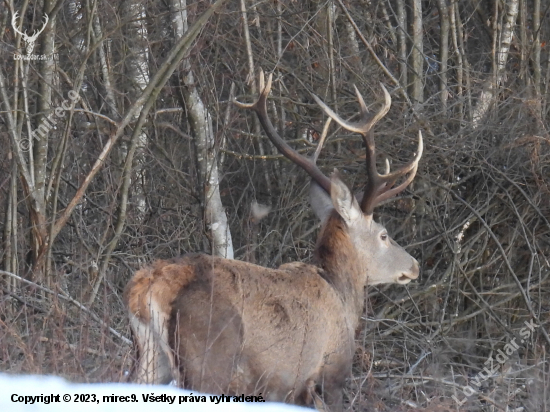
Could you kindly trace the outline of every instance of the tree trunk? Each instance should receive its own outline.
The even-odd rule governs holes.
[[[410,65],[411,69],[410,74],[410,97],[417,103],[423,103],[423,68],[424,64],[423,41],[422,16],[422,4],[421,0],[412,0],[411,5],[411,43]]]
[[[184,75],[182,79],[184,86],[183,91],[189,122],[194,134],[197,157],[203,189],[205,222],[210,233],[212,254],[218,256],[233,259],[234,254],[232,240],[227,218],[221,199],[219,188],[219,174],[217,157],[218,153],[218,148],[215,141],[211,116],[204,104],[195,85],[194,76],[189,60],[185,58],[183,62]],[[176,33],[176,39],[181,38],[188,29],[188,20],[186,0],[171,0],[171,6],[173,17],[173,26]]]
[[[497,94],[497,89],[501,82],[504,70],[506,64],[511,43],[513,38],[516,21],[518,14],[519,0],[510,0],[507,4],[506,14],[503,27],[500,36],[500,44],[497,48],[494,59],[495,71],[494,79],[486,80],[484,86],[473,113],[472,121],[474,129],[479,126],[486,115]],[[495,36],[498,34],[495,31]]]

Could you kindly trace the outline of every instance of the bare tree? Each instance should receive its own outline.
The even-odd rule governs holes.
[[[115,150],[116,157],[123,161],[120,197],[114,232],[104,251],[98,274],[93,281],[88,302],[89,307],[95,301],[100,286],[107,272],[112,253],[118,244],[125,227],[129,200],[131,196],[137,212],[137,221],[143,221],[146,211],[146,202],[143,190],[146,173],[144,166],[144,150],[148,144],[147,131],[141,130],[134,134],[129,143],[123,141]],[[145,25],[146,13],[145,7],[142,3],[128,0],[124,4],[125,16],[131,20],[127,27],[127,31],[129,54],[126,65],[127,81],[125,82],[127,94],[134,100],[140,96],[150,82],[149,70],[149,42],[147,30]],[[103,69],[104,79],[107,79],[105,86],[107,101],[111,114],[116,118],[116,109],[110,106],[115,104],[112,93],[109,73]],[[95,16],[94,21],[94,27],[100,35],[101,30]],[[135,112],[132,123],[139,121],[139,112]],[[99,48],[101,59],[103,48],[101,44]],[[110,221],[105,228],[106,234],[109,230]],[[103,68],[104,62],[102,58],[101,63]]]
[[[212,253],[217,256],[232,259],[234,255],[231,235],[226,214],[221,200],[219,187],[220,177],[218,163],[218,153],[219,147],[216,141],[211,116],[199,94],[192,69],[188,59],[183,59],[183,75],[181,80],[184,86],[182,90],[184,97],[188,119],[195,136],[195,143],[197,150],[197,162],[199,166],[203,193],[205,222],[211,234],[211,241]],[[173,28],[176,34],[176,39],[182,38],[188,30],[188,17],[186,0],[172,0],[170,4],[172,15]]]
[[[46,268],[48,252],[56,237],[67,222],[95,176],[103,165],[106,158],[128,124],[140,113],[133,135],[141,133],[140,128],[144,123],[149,110],[159,92],[159,87],[166,82],[191,45],[201,28],[216,9],[225,1],[219,0],[206,11],[174,46],[168,57],[152,80],[129,108],[120,122],[112,122],[116,125],[99,155],[72,198],[58,217],[54,214],[51,218],[47,215],[46,201],[49,197],[46,188],[51,189],[54,175],[47,176],[46,164],[47,164],[48,131],[52,129],[51,121],[43,121],[41,116],[41,125],[47,125],[37,133],[29,131],[28,140],[37,137],[34,153],[34,169],[28,169],[33,163],[25,158],[25,146],[19,131],[18,119],[13,116],[5,78],[0,71],[0,91],[6,111],[7,124],[11,143],[29,201],[30,216],[33,228],[32,232],[33,270],[36,278],[41,281]],[[50,101],[53,72],[53,65],[44,63],[41,77],[51,80],[39,84],[38,107],[41,113],[47,112],[52,113]],[[54,34],[47,27],[44,34],[47,44],[41,48],[46,56],[52,55]],[[48,9],[50,16],[49,26],[54,24],[56,12]],[[82,71],[75,83],[79,91],[83,76]],[[66,136],[71,125],[68,121],[66,132]],[[58,150],[63,150],[63,145],[58,145]],[[15,99],[15,105],[20,104]],[[48,227],[47,220],[51,221]]]
[[[514,36],[514,30],[518,13],[519,4],[519,0],[509,0],[506,5],[505,14],[501,30],[498,30],[500,26],[495,16],[493,21],[493,39],[494,43],[493,54],[493,65],[494,69],[492,78],[486,80],[472,115],[472,121],[475,128],[479,126],[486,115],[497,94],[504,75],[504,71],[508,57],[509,50]],[[495,3],[495,15],[498,10],[498,3]]]
[[[424,99],[423,71],[424,65],[423,32],[422,13],[422,0],[411,0],[410,14],[411,32],[410,75],[409,73],[410,88],[410,95],[413,100],[418,103],[422,103]]]

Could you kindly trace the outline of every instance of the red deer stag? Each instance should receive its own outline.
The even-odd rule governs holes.
[[[420,132],[417,153],[414,159],[399,170],[379,175],[376,169],[375,145],[371,129],[389,110],[392,98],[382,85],[385,103],[377,114],[370,116],[362,97],[356,88],[362,115],[357,123],[344,121],[318,98],[314,98],[327,115],[347,130],[361,134],[366,145],[368,181],[360,205],[350,190],[335,173],[330,179],[322,173],[314,161],[300,155],[279,136],[268,117],[266,102],[271,89],[271,75],[266,86],[262,72],[260,77],[261,93],[254,104],[235,103],[240,107],[255,111],[268,137],[281,153],[305,170],[313,180],[312,205],[323,221],[315,251],[316,265],[297,262],[284,264],[277,269],[261,267],[250,263],[201,254],[191,254],[169,261],[158,261],[136,273],[124,292],[139,357],[136,367],[137,381],[147,383],[166,383],[175,377],[184,388],[211,393],[261,395],[267,400],[311,404],[312,398],[320,395],[331,411],[343,408],[343,385],[351,370],[352,359],[355,351],[354,334],[364,307],[364,286],[386,283],[406,284],[420,275],[418,262],[390,238],[385,228],[373,220],[373,210],[377,204],[404,190],[415,176],[423,148]],[[399,178],[405,178],[401,184],[393,187]]]

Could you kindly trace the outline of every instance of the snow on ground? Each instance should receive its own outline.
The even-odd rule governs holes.
[[[136,412],[157,412],[168,410],[173,410],[197,412],[217,411],[240,412],[306,412],[312,410],[290,405],[267,402],[228,402],[226,397],[222,402],[220,395],[215,397],[210,395],[195,393],[169,386],[151,386],[117,383],[93,384],[75,384],[57,377],[33,375],[14,375],[0,374],[0,412],[72,412],[76,411],[121,412],[127,411]]]

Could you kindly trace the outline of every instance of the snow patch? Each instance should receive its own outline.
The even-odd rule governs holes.
[[[0,411],[13,412],[60,412],[89,411],[112,412],[152,412],[153,408],[157,410],[184,410],[188,412],[204,412],[215,410],[234,412],[304,412],[312,410],[290,405],[267,402],[220,402],[220,397],[188,391],[168,386],[140,385],[121,383],[83,384],[71,383],[59,377],[32,375],[16,375],[0,374]]]

